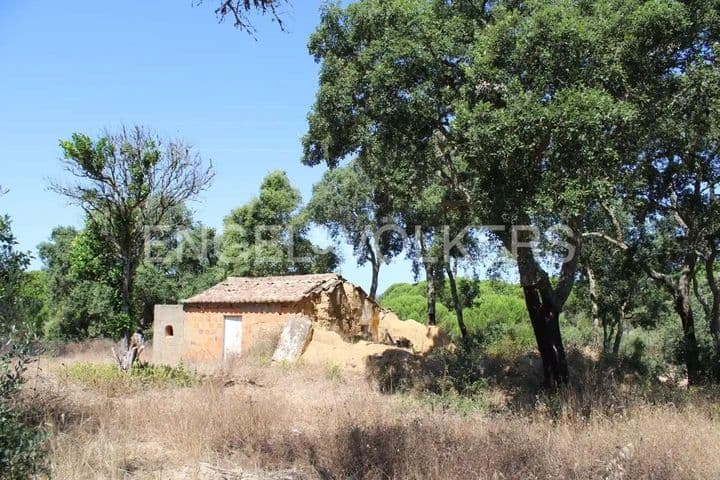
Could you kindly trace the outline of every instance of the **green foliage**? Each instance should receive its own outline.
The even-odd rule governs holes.
[[[22,325],[26,328],[29,333],[35,336],[40,336],[42,332],[43,326],[47,321],[49,317],[47,279],[46,271],[39,270],[33,271],[25,272],[19,295],[21,306],[21,311]]]
[[[45,433],[40,430],[29,425],[22,412],[14,405],[13,398],[20,390],[25,381],[24,374],[29,359],[28,354],[28,344],[14,335],[10,344],[3,347],[5,351],[0,356],[0,479],[24,479],[42,471],[45,463],[45,451],[42,445],[46,439]]]
[[[44,453],[41,447],[44,437],[42,433],[26,424],[21,414],[13,404],[13,398],[24,382],[23,374],[29,361],[28,352],[28,338],[32,336],[37,325],[37,319],[24,316],[39,314],[43,307],[33,302],[42,296],[34,290],[39,286],[30,282],[39,280],[24,272],[30,260],[27,254],[17,251],[15,238],[10,227],[10,219],[6,216],[0,216],[0,478],[17,479],[27,478],[36,473],[41,467]]]
[[[400,211],[415,210],[415,199],[437,186],[451,194],[443,206],[461,218],[496,225],[571,225],[577,235],[597,225],[586,215],[607,199],[621,198],[639,214],[631,235],[652,243],[664,221],[672,224],[664,231],[677,247],[662,255],[647,254],[656,269],[671,272],[661,281],[670,284],[681,270],[691,271],[696,251],[705,262],[716,263],[718,252],[718,122],[720,82],[716,65],[718,38],[717,1],[696,2],[603,0],[592,2],[537,0],[526,2],[489,2],[478,8],[469,8],[466,2],[439,2],[431,0],[360,0],[344,7],[337,4],[326,6],[308,47],[320,65],[319,86],[303,142],[305,164],[335,166],[353,154],[366,173],[401,204]],[[577,275],[575,262],[564,263],[557,283],[551,284],[545,265],[524,249],[518,268],[523,284],[534,287],[545,308],[562,309]],[[544,359],[561,343],[552,318],[537,319],[536,325],[547,325]],[[720,314],[710,324],[720,340]],[[512,247],[510,234],[499,235],[507,248]],[[565,378],[562,366],[553,375]]]
[[[405,320],[411,319],[423,323],[427,323],[427,282],[423,281],[415,284],[400,283],[392,285],[380,296],[379,301],[382,306],[391,310],[397,314],[400,319]],[[436,309],[437,322],[441,325],[449,325],[455,320],[448,308],[441,304],[437,304]]]
[[[332,238],[336,241],[343,239],[352,246],[358,265],[363,265],[367,262],[373,263],[373,280],[370,295],[375,297],[377,285],[377,273],[381,264],[401,252],[403,247],[402,239],[389,233],[380,236],[377,231],[387,223],[393,221],[391,200],[379,189],[375,186],[371,178],[365,174],[357,161],[351,161],[348,165],[328,170],[320,182],[314,185],[312,197],[305,210],[306,215],[314,222],[327,228]]]
[[[67,381],[75,382],[94,389],[100,390],[111,396],[116,396],[149,388],[159,388],[186,387],[194,385],[197,381],[196,377],[182,366],[173,367],[164,365],[158,366],[142,363],[134,365],[129,372],[123,372],[118,369],[117,365],[108,363],[79,362],[66,366],[62,371],[61,376]]]
[[[0,478],[11,480],[22,480],[30,478],[41,470],[44,462],[45,453],[41,446],[46,437],[42,433],[29,428],[23,419],[21,414],[0,402]]]
[[[338,364],[333,362],[329,362],[325,365],[326,375],[326,379],[336,382],[343,382],[343,372],[342,367]]]
[[[480,281],[462,278],[457,283],[466,285],[467,291],[478,292],[471,305],[463,308],[464,319],[471,337],[484,346],[485,351],[497,356],[511,358],[526,352],[536,345],[531,325],[527,320],[527,312],[520,286],[496,280],[488,280]],[[424,323],[427,317],[427,290],[426,281],[415,284],[395,284],[388,288],[380,298],[382,306],[395,312],[402,320],[413,319]],[[439,304],[437,310],[438,324],[456,340],[460,339],[460,334],[455,317],[445,305]],[[449,289],[446,281],[443,289]]]
[[[49,240],[39,246],[40,256],[45,266],[44,275],[47,300],[47,320],[43,322],[44,336],[50,340],[77,340],[89,337],[118,337],[124,332],[135,328],[140,317],[147,325],[152,321],[153,305],[160,303],[175,303],[215,284],[225,276],[217,264],[215,231],[193,222],[189,211],[181,204],[166,214],[171,220],[168,226],[153,232],[148,240],[149,248],[148,255],[138,267],[134,277],[132,293],[132,314],[122,312],[120,289],[121,276],[112,257],[104,247],[104,241],[97,233],[97,222],[87,221],[84,229],[79,231],[69,227],[56,227]]]
[[[275,171],[267,175],[261,185],[258,197],[251,200],[246,204],[232,211],[224,220],[224,232],[220,249],[220,264],[229,275],[246,276],[257,276],[314,273],[324,273],[332,270],[337,266],[338,258],[333,252],[320,253],[320,249],[308,239],[306,219],[301,214],[301,197],[299,192],[291,183],[285,172]]]
[[[20,299],[24,281],[24,271],[30,260],[29,255],[16,249],[17,243],[11,229],[11,223],[8,216],[0,216],[0,333],[4,333],[13,326],[17,327],[22,307]]]
[[[93,334],[97,335],[105,332],[104,323],[111,322],[119,313],[118,292],[107,282],[114,276],[102,267],[99,258],[103,258],[100,245],[92,241],[95,237],[88,233],[78,231],[70,227],[57,227],[53,231],[49,242],[42,243],[38,248],[42,260],[45,266],[45,275],[47,283],[47,296],[49,317],[43,328],[45,336],[49,339],[83,339]],[[97,252],[98,256],[92,255],[93,251]]]

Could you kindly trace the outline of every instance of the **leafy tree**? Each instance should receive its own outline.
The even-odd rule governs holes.
[[[16,249],[17,242],[11,230],[11,223],[9,217],[2,215],[0,219],[0,478],[25,479],[37,473],[42,463],[43,452],[41,446],[44,437],[42,433],[25,424],[20,413],[13,407],[12,398],[20,389],[24,381],[23,375],[29,360],[27,353],[28,341],[26,325],[22,317],[23,312],[21,299],[27,278],[24,271],[29,263],[29,255]]]
[[[471,295],[477,292],[477,297],[472,301],[466,296],[467,303],[463,306],[463,313],[468,333],[484,347],[486,352],[503,357],[512,357],[516,354],[523,354],[532,347],[533,333],[526,320],[527,315],[524,303],[522,288],[518,285],[509,284],[501,281],[484,280],[480,281],[464,278],[457,278],[458,290],[468,289]],[[416,284],[393,284],[381,296],[379,300],[384,307],[393,311],[402,319],[412,319],[421,321],[427,317],[427,287],[423,281]],[[456,318],[451,312],[453,308],[449,282],[439,285],[438,292],[445,292],[437,297],[441,300],[445,299],[451,307],[446,307],[445,300],[437,304],[437,323],[454,338],[462,338]]]
[[[436,325],[436,305],[438,297],[443,292],[444,278],[448,279],[451,304],[445,305],[454,311],[458,327],[464,340],[468,340],[468,331],[464,323],[462,302],[458,293],[456,278],[457,274],[457,266],[460,261],[472,264],[479,252],[477,240],[471,230],[467,230],[467,216],[459,216],[453,209],[448,207],[453,201],[451,190],[437,182],[428,186],[414,198],[408,198],[396,205],[406,230],[414,233],[409,253],[413,263],[413,270],[417,279],[420,267],[425,271],[426,283],[428,290],[427,295],[428,325]],[[456,242],[455,235],[461,240]]]
[[[259,196],[252,199],[246,204],[232,211],[224,220],[224,230],[220,251],[220,264],[229,275],[246,276],[258,276],[331,272],[337,265],[339,258],[332,252],[321,252],[307,237],[307,226],[304,215],[301,215],[301,199],[300,192],[292,186],[285,172],[275,171],[267,175],[261,184]]]
[[[80,339],[92,336],[117,334],[127,327],[120,313],[118,292],[111,284],[111,278],[118,276],[101,267],[107,260],[99,250],[101,246],[94,242],[87,230],[80,232],[71,227],[58,227],[53,230],[50,241],[42,243],[38,248],[40,257],[44,264],[47,287],[49,318],[44,327],[44,333],[48,338],[71,339]]]
[[[19,299],[22,312],[21,317],[23,326],[31,335],[36,336],[41,335],[43,326],[47,321],[49,317],[48,304],[48,296],[46,272],[41,270],[25,272],[21,288],[19,294]]]
[[[43,273],[46,278],[49,319],[45,325],[45,334],[52,338],[78,339],[90,336],[116,336],[131,326],[121,312],[119,294],[120,274],[97,232],[97,222],[87,221],[84,229],[80,231],[70,227],[57,227],[49,240],[38,247],[45,266]],[[170,227],[155,230],[148,240],[147,254],[138,268],[133,291],[133,310],[142,315],[142,327],[151,324],[154,305],[158,303],[173,303],[190,296],[220,281],[224,272],[217,266],[215,231],[192,221],[190,212],[182,205],[172,210]]]
[[[22,306],[20,299],[25,277],[25,271],[30,261],[29,255],[16,249],[17,242],[11,230],[11,222],[9,216],[3,215],[0,219],[0,333],[4,334],[15,328],[19,328],[18,322],[21,316]]]
[[[321,64],[320,87],[309,121],[309,131],[304,139],[305,163],[334,163],[354,153],[366,172],[381,172],[387,192],[422,191],[422,186],[439,179],[456,194],[458,214],[505,228],[498,236],[507,249],[516,253],[518,270],[548,385],[566,382],[568,374],[558,318],[576,280],[588,204],[611,195],[622,174],[637,168],[647,105],[657,105],[656,90],[685,56],[686,49],[698,39],[689,16],[693,9],[680,3],[605,1],[589,2],[493,2],[472,10],[465,2],[363,0],[343,8],[331,5],[325,9],[320,26],[310,40],[310,51]],[[532,249],[518,248],[512,225],[524,225],[543,229],[558,222],[567,226],[565,241],[575,253],[561,264],[553,279]],[[694,2],[704,9],[710,2]]]
[[[647,277],[626,252],[608,250],[607,245],[597,240],[585,241],[582,265],[585,276],[581,282],[578,295],[586,294],[592,319],[594,343],[601,345],[603,354],[617,356],[620,350],[621,342],[627,325],[653,326],[658,319],[665,316],[665,297],[654,294],[655,289]]]
[[[144,325],[149,325],[152,319],[154,305],[160,303],[173,303],[189,297],[219,282],[224,277],[224,272],[218,265],[217,241],[215,230],[192,220],[190,212],[184,207],[177,209],[178,217],[174,223],[182,228],[158,232],[148,245],[149,253],[139,268],[134,299],[137,305],[135,310],[143,312]]]
[[[211,166],[206,166],[197,153],[180,141],[164,141],[141,126],[130,129],[124,128],[117,134],[107,133],[95,141],[83,134],[74,134],[70,140],[60,142],[67,171],[78,179],[78,183],[70,185],[52,184],[50,188],[83,208],[101,236],[105,249],[113,255],[113,261],[120,273],[120,310],[127,318],[132,316],[132,293],[136,273],[144,255],[146,233],[169,221],[169,211],[197,195],[208,186],[213,176]]]
[[[603,238],[612,245],[632,256],[637,264],[657,285],[669,294],[683,329],[683,350],[690,382],[697,382],[701,373],[696,327],[697,312],[691,301],[695,292],[701,303],[716,344],[716,351],[720,354],[720,291],[715,273],[720,247],[720,222],[718,196],[720,192],[720,161],[718,153],[720,138],[720,71],[717,66],[719,17],[716,2],[693,2],[689,5],[673,3],[646,10],[646,16],[653,23],[633,21],[637,28],[644,28],[656,47],[653,62],[638,58],[639,66],[650,73],[634,93],[639,110],[641,147],[635,168],[628,170],[625,180],[618,189],[619,205],[606,205],[607,221],[611,228],[589,234]],[[705,293],[698,288],[698,274],[705,274]],[[623,217],[629,217],[629,227],[623,224]]]
[[[404,239],[387,231],[383,235],[383,227],[394,220],[389,199],[385,197],[381,191],[374,186],[371,179],[365,174],[357,163],[353,161],[346,166],[331,169],[325,173],[321,181],[314,186],[312,197],[306,208],[306,213],[312,221],[326,227],[334,240],[345,239],[352,247],[359,266],[369,262],[372,268],[371,286],[369,292],[370,297],[375,298],[377,294],[379,272],[383,261],[388,261],[403,250]]]

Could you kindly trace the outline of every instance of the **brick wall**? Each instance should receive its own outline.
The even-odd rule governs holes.
[[[230,305],[185,305],[186,314],[184,328],[184,345],[182,360],[189,363],[204,362],[218,362],[223,360],[224,320],[225,316],[240,316],[242,320],[243,335],[242,340],[242,353],[247,352],[254,341],[258,339],[276,326],[278,330],[283,326],[287,315],[299,311],[295,306],[281,304],[250,304]]]

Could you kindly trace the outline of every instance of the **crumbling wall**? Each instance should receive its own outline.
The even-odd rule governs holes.
[[[378,329],[381,313],[381,309],[377,303],[369,298],[362,289],[350,283],[347,282],[343,284],[344,291],[350,307],[353,323],[359,325],[360,335],[372,341],[378,341]]]
[[[409,341],[409,347],[416,353],[427,353],[437,347],[448,347],[451,343],[449,337],[445,334],[436,326],[426,326],[414,320],[400,320],[398,316],[392,311],[384,311],[380,321],[379,330],[384,342],[390,340],[395,343],[405,340]]]
[[[373,301],[358,287],[348,282],[344,282],[331,289],[319,293],[305,301],[302,308],[303,312],[309,316],[323,328],[336,332],[346,340],[351,340],[359,337],[375,341],[379,338],[378,329],[381,313],[380,307]]]
[[[336,332],[348,340],[352,335],[352,318],[350,306],[343,288],[341,284],[337,284],[334,288],[320,292],[302,302],[302,311],[323,328]]]

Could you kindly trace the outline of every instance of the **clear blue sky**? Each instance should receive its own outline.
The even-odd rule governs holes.
[[[82,225],[82,211],[46,189],[49,179],[63,179],[58,142],[77,131],[95,135],[123,124],[144,124],[164,136],[183,137],[214,164],[217,176],[213,184],[192,207],[199,221],[220,228],[224,215],[254,195],[263,176],[273,169],[285,169],[306,200],[325,167],[306,167],[300,164],[301,150],[299,140],[306,128],[306,116],[315,96],[318,68],[306,48],[307,39],[319,21],[320,1],[297,0],[283,10],[288,32],[282,32],[268,19],[256,18],[257,41],[228,22],[219,25],[213,13],[215,0],[206,0],[198,7],[190,0],[57,1],[37,0],[1,0],[0,5],[0,184],[11,191],[0,199],[0,213],[9,213],[21,248],[35,253],[36,246],[47,239],[54,225]],[[412,281],[409,264],[404,260],[381,270],[380,291],[396,281]],[[348,279],[369,288],[370,268],[358,268],[347,250],[341,271]],[[36,258],[33,269],[42,266]]]

